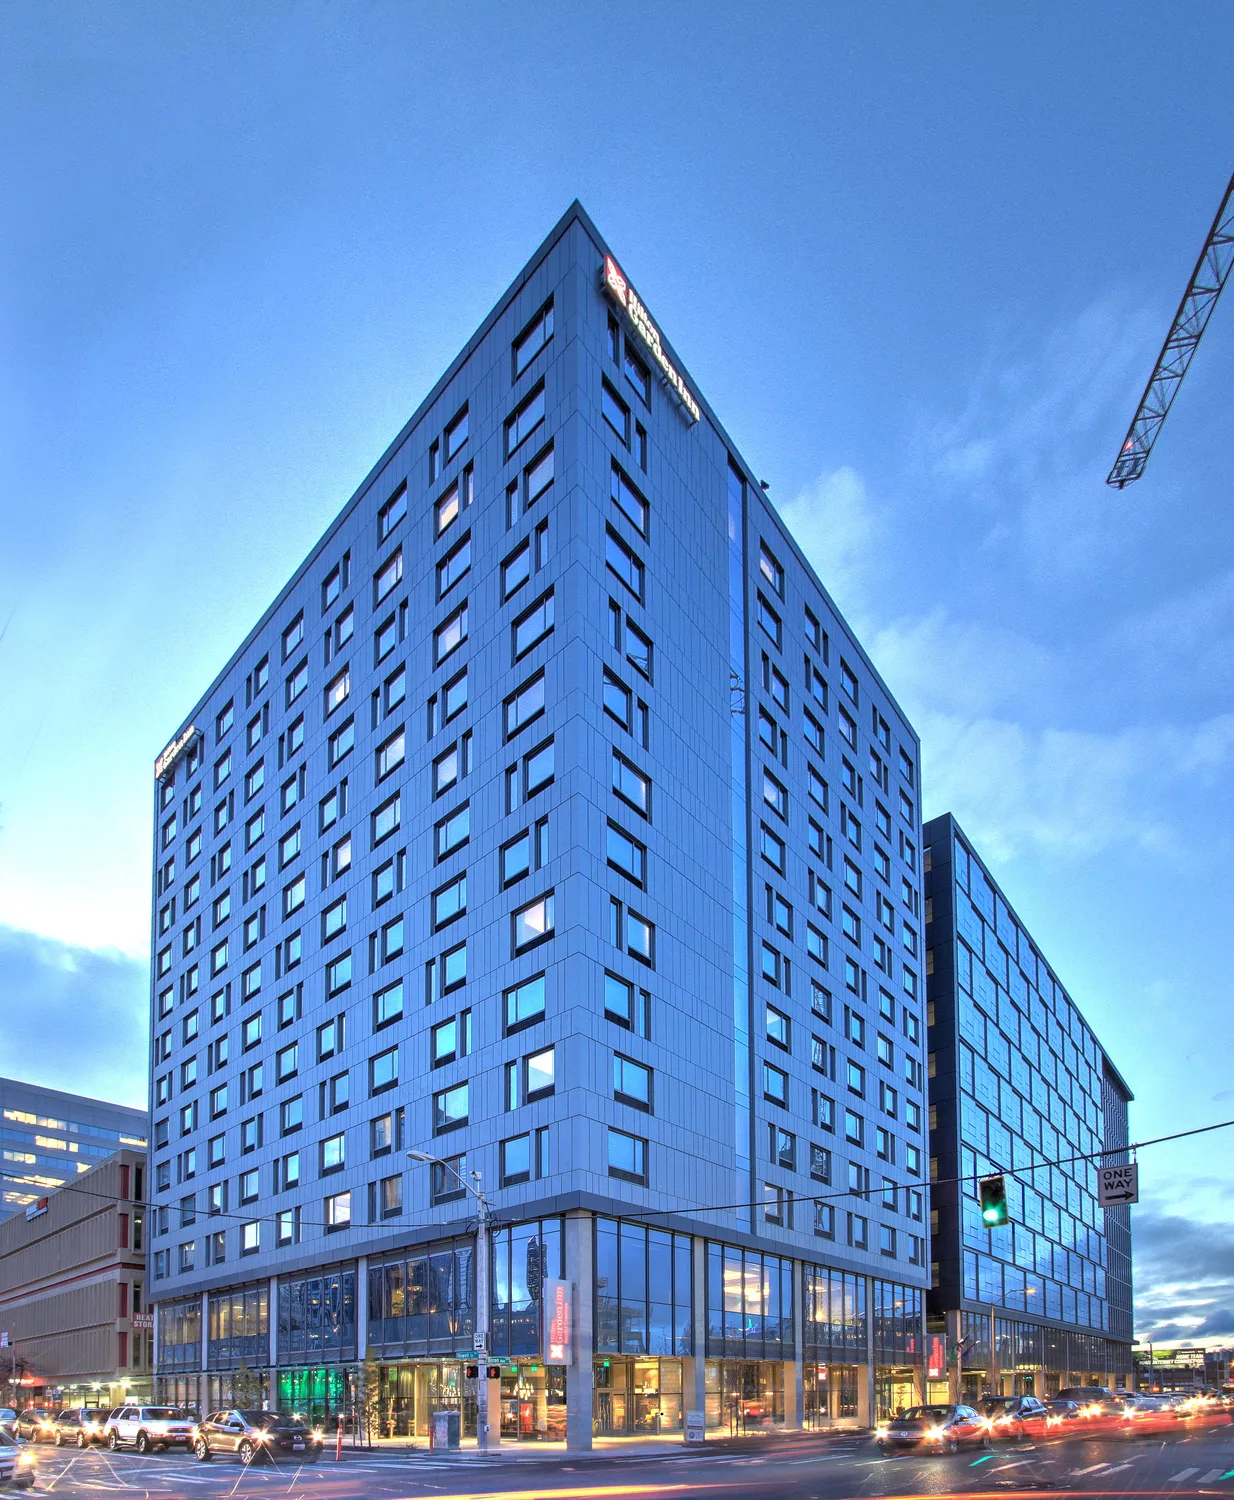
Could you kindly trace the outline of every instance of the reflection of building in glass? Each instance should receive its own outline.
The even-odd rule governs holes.
[[[963,1365],[951,1377],[968,1396],[988,1387],[1010,1393],[1054,1391],[1067,1384],[1126,1382],[1131,1370],[1131,1258],[1129,1208],[1099,1209],[1096,1200],[1097,1167],[1104,1147],[1109,1165],[1126,1160],[1130,1091],[953,817],[945,815],[925,824],[931,1128],[931,1155],[935,1165],[932,1316],[946,1323],[949,1345],[963,1345]],[[995,1172],[1005,1174],[1011,1223],[988,1231],[981,1223],[976,1179]]]
[[[76,1178],[124,1147],[144,1151],[150,1117],[143,1111],[0,1077],[0,1220],[31,1204],[50,1190]]]
[[[323,1417],[346,1405],[385,1431],[424,1434],[443,1405],[474,1432],[476,1381],[492,1365],[503,1432],[512,1437],[681,1431],[691,1410],[718,1428],[866,1421],[920,1384],[928,1248],[918,738],[744,463],[577,205],[566,214],[176,732],[156,776],[152,1099],[155,1282],[167,1396],[195,1404],[225,1400],[241,1361],[272,1396]],[[476,1352],[473,1205],[458,1180],[478,1170],[496,1217],[488,1356]],[[546,1280],[570,1300],[568,1363],[546,1365],[540,1306]],[[807,1325],[822,1279],[853,1299]],[[229,1309],[231,1333],[210,1334],[213,1301]],[[441,1159],[410,1168],[409,1148]]]

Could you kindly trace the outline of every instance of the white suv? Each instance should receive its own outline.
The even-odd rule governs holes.
[[[133,1445],[138,1453],[144,1454],[174,1445],[189,1449],[192,1439],[192,1424],[183,1412],[176,1408],[126,1406],[113,1411],[107,1421],[105,1428],[105,1440],[110,1451],[114,1451],[121,1446]]]

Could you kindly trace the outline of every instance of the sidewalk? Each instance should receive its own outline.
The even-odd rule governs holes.
[[[342,1452],[344,1461],[350,1458],[414,1459],[419,1457],[479,1462],[535,1461],[553,1458],[595,1462],[623,1458],[679,1458],[699,1457],[700,1445],[686,1445],[681,1436],[665,1437],[594,1437],[592,1450],[570,1450],[564,1441],[504,1441],[497,1447],[481,1453],[474,1439],[465,1439],[457,1450],[433,1449],[425,1438],[373,1439],[371,1446],[352,1446],[345,1440]],[[862,1445],[871,1439],[871,1429],[832,1429],[816,1431],[760,1431],[734,1436],[718,1433],[707,1437],[701,1451],[720,1452],[742,1452],[769,1442],[792,1445],[803,1442],[849,1447]],[[327,1443],[322,1462],[334,1461],[333,1447]]]

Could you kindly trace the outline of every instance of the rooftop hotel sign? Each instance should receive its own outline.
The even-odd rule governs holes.
[[[697,422],[701,415],[699,406],[682,377],[663,349],[660,332],[619,266],[611,255],[606,255],[602,277],[603,288],[616,304],[623,310],[640,339],[655,360],[665,381],[679,402],[683,411],[691,422]]]
[[[175,765],[199,733],[194,724],[190,726],[169,744],[155,761],[155,780],[162,780]]]

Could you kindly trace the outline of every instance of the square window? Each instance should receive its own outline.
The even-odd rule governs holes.
[[[515,954],[548,939],[554,933],[554,894],[550,892],[519,909],[512,916],[512,946]]]
[[[464,1082],[434,1094],[433,1103],[434,1135],[439,1135],[464,1126],[468,1123],[468,1084]]]
[[[374,996],[374,1030],[378,1030],[402,1018],[404,1011],[404,999],[403,980],[399,979],[394,983],[377,992]]]
[[[351,1192],[349,1190],[325,1198],[324,1209],[325,1228],[327,1233],[336,1232],[350,1227],[352,1216]]]
[[[524,1102],[531,1102],[535,1099],[548,1096],[555,1091],[555,1049],[550,1047],[530,1055],[524,1059]]]
[[[501,1142],[501,1178],[503,1186],[513,1185],[530,1179],[532,1158],[530,1133],[525,1133]]]
[[[546,701],[544,673],[540,672],[508,697],[504,704],[504,734],[507,741],[544,713]]]
[[[769,1062],[763,1062],[763,1091],[764,1099],[785,1108],[788,1108],[788,1075],[784,1070]]]
[[[539,975],[505,991],[505,1031],[509,1034],[532,1024],[543,1018],[545,1011],[545,979],[543,975]]]
[[[554,324],[552,299],[540,310],[514,342],[512,348],[514,378],[518,378],[527,368],[535,357],[552,338]]]
[[[370,1094],[374,1095],[396,1085],[399,1077],[398,1058],[398,1049],[396,1045],[384,1051],[370,1060]]]
[[[615,1100],[647,1112],[652,1110],[653,1069],[619,1053],[613,1053],[613,1091]]]
[[[608,1131],[608,1163],[609,1175],[644,1185],[647,1180],[647,1142],[643,1139],[611,1127]]]

